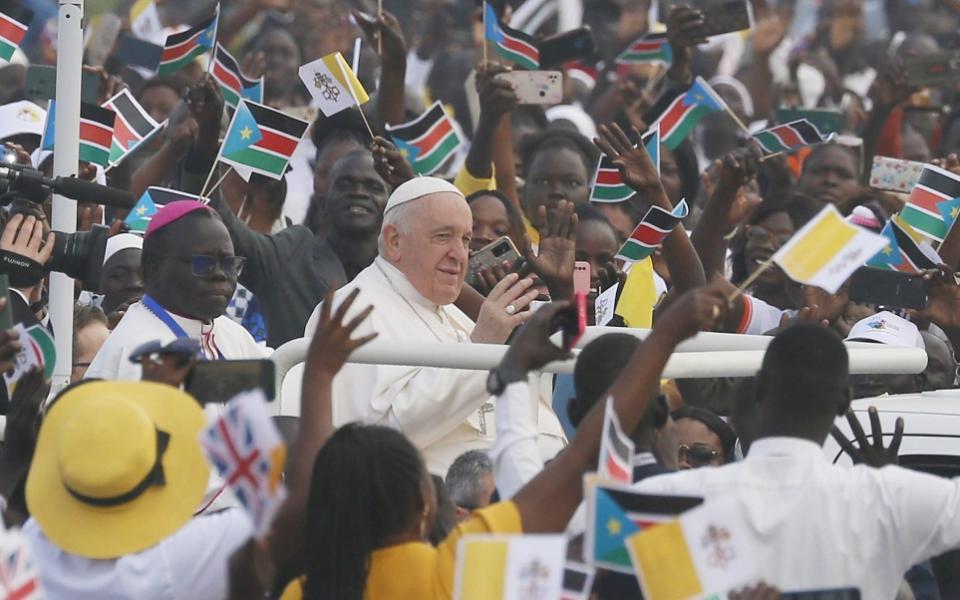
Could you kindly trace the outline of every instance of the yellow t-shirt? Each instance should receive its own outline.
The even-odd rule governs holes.
[[[475,177],[464,165],[455,177],[454,184],[465,196],[469,196],[474,193],[481,191],[493,191],[497,189],[495,175],[495,169],[491,178]]]
[[[512,502],[502,502],[474,512],[468,520],[457,526],[439,546],[435,548],[424,542],[411,542],[383,548],[372,553],[364,596],[368,600],[379,600],[387,598],[414,598],[428,600],[447,600],[452,597],[457,548],[460,538],[469,534],[498,533],[505,534],[522,533],[521,519],[516,507]],[[301,600],[303,596],[303,578],[290,582],[283,593],[280,600]]]

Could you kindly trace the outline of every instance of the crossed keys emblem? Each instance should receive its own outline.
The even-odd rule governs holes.
[[[551,570],[538,559],[534,558],[532,561],[522,568],[519,574],[523,593],[528,600],[547,600],[546,595],[548,591],[548,585],[551,573]]]
[[[320,72],[315,72],[314,81],[314,87],[321,91],[321,96],[326,100],[336,102],[338,99],[341,92],[340,88],[335,84],[333,79],[327,74]]]
[[[701,546],[707,549],[707,556],[708,564],[712,567],[721,569],[725,569],[736,556],[736,552],[730,544],[732,535],[728,529],[714,525],[710,525],[707,530],[701,541]]]

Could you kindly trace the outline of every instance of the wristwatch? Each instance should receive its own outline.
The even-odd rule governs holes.
[[[504,391],[508,385],[517,381],[521,381],[525,375],[524,373],[516,372],[505,370],[498,366],[490,370],[487,378],[486,387],[488,393],[492,396],[500,396]]]

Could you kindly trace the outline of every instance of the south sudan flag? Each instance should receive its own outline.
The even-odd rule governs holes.
[[[800,119],[759,132],[753,136],[760,144],[766,153],[771,154],[791,152],[801,148],[830,141],[834,135],[823,136],[817,128],[809,121],[805,119]]]
[[[390,135],[397,147],[411,165],[415,172],[422,175],[428,175],[436,172],[459,147],[461,142],[452,120],[445,112],[441,103],[437,101],[424,113],[411,122],[387,128]]]
[[[535,70],[539,68],[540,56],[539,48],[533,37],[521,31],[513,29],[500,21],[490,3],[484,2],[486,28],[485,26],[485,39],[494,43],[498,54],[504,58],[527,70]]]
[[[110,151],[113,139],[113,133],[115,114],[111,109],[81,102],[80,117],[79,142],[79,160],[97,164],[106,168],[110,161]],[[56,101],[51,99],[47,113],[47,120],[41,143],[41,150],[54,150],[55,136]]]
[[[960,197],[960,177],[950,172],[933,165],[925,165],[917,183],[911,191],[907,203],[901,211],[902,219],[919,232],[937,241],[943,241],[948,230],[947,222],[939,209],[938,205],[954,198]]]
[[[618,169],[608,157],[603,155],[600,159],[592,187],[590,201],[600,203],[615,203],[625,201],[634,195],[635,191],[624,183]],[[656,168],[660,172],[659,148],[660,142],[659,127],[655,126],[642,136],[642,142]]]
[[[623,245],[618,252],[616,258],[620,258],[628,262],[634,262],[639,261],[653,254],[678,223],[687,216],[688,208],[684,199],[670,212],[658,206],[652,206],[632,233],[630,237]]]
[[[614,60],[618,64],[630,64],[645,63],[660,64],[668,66],[672,65],[672,50],[665,33],[652,33],[645,36],[635,41]]]
[[[219,13],[219,3],[213,15],[201,23],[185,31],[167,36],[164,46],[158,71],[159,75],[167,75],[172,74],[187,66],[196,58],[213,49],[215,44]]]
[[[159,126],[137,101],[128,90],[124,89],[105,103],[103,107],[114,111],[115,115],[112,143],[110,150],[109,162],[116,165],[145,139],[153,133]]]
[[[235,109],[241,97],[259,103],[263,103],[263,78],[257,79],[247,78],[242,72],[236,60],[221,44],[217,43],[216,46],[211,74],[218,83],[227,105]]]
[[[10,62],[15,52],[22,42],[27,33],[29,24],[33,16],[33,12],[26,8],[20,6],[18,2],[0,2],[0,57],[3,61]]]
[[[225,137],[219,158],[222,162],[276,179],[281,179],[287,168],[290,158],[296,149],[309,123],[263,105],[241,99]]]

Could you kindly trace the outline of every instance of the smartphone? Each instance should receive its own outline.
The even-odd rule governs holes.
[[[591,267],[589,262],[585,261],[575,261],[573,280],[575,293],[583,293],[587,295],[591,292]]]
[[[10,303],[9,290],[9,279],[7,274],[0,274],[0,296],[6,301],[0,313],[0,331],[5,331],[11,329],[13,326],[12,307]]]
[[[904,193],[909,193],[919,180],[924,167],[924,163],[904,160],[882,156],[874,156],[869,181],[869,187],[880,190]]]
[[[586,293],[576,292],[571,306],[557,313],[554,317],[551,327],[552,333],[561,332],[561,346],[567,351],[573,349],[586,331],[587,323],[587,306]]]
[[[467,283],[471,285],[479,283],[481,271],[494,266],[508,263],[505,269],[509,271],[520,257],[518,250],[508,236],[502,236],[479,250],[470,257],[468,264],[468,272]]]
[[[595,55],[595,41],[589,25],[554,35],[539,42],[540,56],[540,68],[557,67],[568,61],[577,60],[592,60]]]
[[[560,71],[512,71],[496,75],[496,78],[507,80],[513,84],[520,103],[525,104],[556,104],[561,102],[563,94],[562,86],[563,80]]]
[[[913,57],[904,59],[904,69],[910,86],[942,86],[954,84],[960,77],[960,52],[956,51],[936,53],[924,56]]]
[[[275,399],[275,365],[270,359],[228,360],[199,362],[193,367],[185,382],[185,391],[193,396],[203,405],[214,403],[226,403],[238,394],[251,389],[261,389],[269,401]]]
[[[854,588],[810,590],[803,591],[785,592],[780,594],[781,600],[861,600],[860,590]]]
[[[927,290],[921,275],[867,267],[861,267],[851,276],[849,292],[849,297],[852,302],[862,303],[891,308],[908,309],[921,309],[927,306]]]
[[[745,30],[752,28],[753,20],[751,5],[748,0],[726,0],[719,2],[712,2],[699,7],[704,16],[704,25],[699,32],[703,37],[710,37]]]

